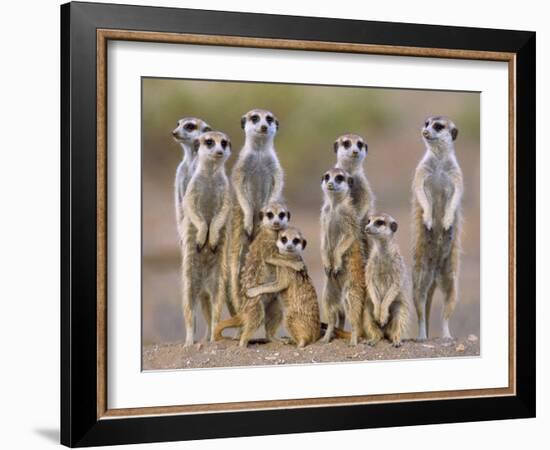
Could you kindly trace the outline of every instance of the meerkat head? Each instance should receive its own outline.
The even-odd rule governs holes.
[[[378,239],[387,239],[392,237],[398,228],[398,224],[394,218],[387,214],[382,213],[380,214],[370,215],[367,220],[365,228],[365,232],[370,236],[372,236]]]
[[[231,153],[231,144],[229,139],[225,133],[214,131],[209,131],[202,134],[193,141],[193,147],[195,152],[197,153],[200,160],[206,160],[218,163],[224,163],[229,157]]]
[[[307,242],[303,237],[302,233],[296,228],[292,227],[288,227],[286,230],[279,231],[278,238],[276,243],[279,253],[285,255],[292,255],[294,254],[301,255],[306,248]]]
[[[329,196],[340,195],[347,195],[353,185],[353,178],[345,170],[337,168],[332,168],[325,173],[321,179],[321,186],[324,193]]]
[[[361,136],[353,134],[346,134],[337,138],[333,145],[334,151],[337,155],[338,161],[342,163],[361,164],[368,152],[368,146],[364,139]]]
[[[258,109],[253,109],[241,117],[241,128],[245,131],[245,135],[261,139],[264,138],[274,137],[279,128],[279,121],[270,111]]]
[[[274,231],[283,230],[287,228],[290,217],[290,213],[286,207],[281,203],[276,202],[272,202],[260,210],[259,215],[259,219],[262,227],[266,227]]]
[[[441,144],[449,144],[456,140],[458,133],[458,129],[450,119],[442,116],[433,116],[427,118],[422,129],[422,136],[425,142],[430,146]]]
[[[179,120],[178,119],[176,128],[172,130],[172,135],[175,141],[181,143],[190,144],[203,133],[210,131],[212,131],[211,127],[204,121],[198,118],[183,118]]]

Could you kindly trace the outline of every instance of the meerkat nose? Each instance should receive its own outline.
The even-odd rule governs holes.
[[[264,132],[266,132],[268,128],[266,125],[262,125],[261,127],[261,131]]]
[[[428,137],[429,135],[429,131],[425,129],[422,131],[422,135],[425,137]]]
[[[172,133],[173,136],[176,136],[177,135],[177,131],[175,130],[173,130]]]

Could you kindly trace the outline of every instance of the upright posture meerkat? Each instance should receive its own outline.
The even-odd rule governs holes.
[[[397,230],[399,224],[388,214],[369,215],[365,229],[369,243],[369,256],[365,270],[365,281],[373,319],[379,325],[393,345],[397,347],[401,345],[401,340],[408,321],[408,311],[407,290],[409,286],[404,262],[394,238],[394,234]],[[377,330],[366,330],[367,334],[371,336],[371,343],[382,336]]]
[[[363,167],[363,163],[368,151],[368,146],[365,140],[361,136],[353,134],[346,134],[337,138],[333,145],[337,158],[337,163],[335,167],[345,170],[353,179],[353,184],[351,187],[351,193],[353,204],[357,211],[359,221],[362,225],[369,212],[374,210],[375,198],[367,178]]]
[[[193,142],[200,134],[211,130],[210,126],[205,122],[198,118],[183,118],[178,120],[176,128],[172,132],[173,139],[181,146],[183,153],[183,157],[176,170],[174,189],[174,199],[175,205],[176,223],[180,240],[181,238],[181,228],[183,216],[183,200],[188,183],[192,175],[194,169],[196,158],[196,153],[193,148]]]
[[[463,192],[463,179],[461,170],[455,156],[454,143],[457,137],[458,130],[453,122],[447,118],[436,116],[427,119],[422,130],[422,136],[426,146],[426,151],[416,170],[413,183],[413,192],[414,254],[413,293],[418,319],[418,340],[425,340],[428,336],[430,309],[435,288],[437,284],[444,293],[444,306],[442,326],[442,336],[450,339],[449,321],[457,300],[457,285],[459,266],[461,215],[460,205]]]
[[[232,316],[239,310],[241,292],[239,278],[241,269],[249,244],[253,237],[258,224],[258,220],[260,209],[269,203],[281,200],[283,185],[283,172],[276,154],[274,143],[274,138],[279,127],[279,122],[271,112],[263,110],[256,109],[248,112],[241,118],[241,125],[245,133],[245,142],[233,169],[231,177],[235,198],[232,213],[230,236],[227,248],[230,274],[229,282],[231,301],[228,305]]]
[[[290,217],[290,212],[283,204],[276,202],[271,202],[259,212],[260,228],[250,247],[245,259],[240,279],[241,289],[241,307],[236,315],[226,320],[219,322],[215,332],[215,340],[223,339],[222,333],[225,328],[241,328],[240,346],[246,346],[256,331],[265,323],[267,341],[277,340],[276,333],[282,320],[282,308],[277,296],[272,294],[259,296],[256,298],[246,299],[246,289],[275,280],[275,265],[284,265],[298,271],[303,270],[305,266],[301,261],[287,260],[280,258],[274,262],[272,258],[278,254],[276,245],[278,232],[287,228]],[[271,264],[266,263],[269,259]]]
[[[198,154],[197,167],[190,180],[184,199],[184,216],[182,228],[182,248],[183,260],[182,265],[183,291],[182,296],[186,333],[186,346],[194,343],[194,308],[197,300],[200,300],[207,325],[207,338],[213,339],[213,331],[220,317],[224,297],[222,264],[223,254],[218,249],[223,243],[225,236],[224,230],[231,207],[229,184],[225,171],[225,163],[231,153],[230,142],[227,136],[220,132],[206,132],[195,140],[193,145]]]
[[[365,263],[361,248],[358,216],[351,195],[351,189],[353,185],[353,179],[344,169],[334,168],[326,172],[322,179],[322,187],[324,194],[324,202],[321,212],[321,256],[326,275],[326,279],[322,296],[322,305],[327,321],[327,329],[323,338],[323,342],[329,342],[336,327],[340,312],[344,309],[351,325],[352,331],[350,341],[350,345],[356,345],[359,337],[363,334],[363,320],[365,293],[364,273]]]
[[[302,253],[307,244],[299,230],[290,227],[278,233],[277,247],[280,256],[267,259],[268,263],[277,265],[276,270],[276,281],[265,283],[247,290],[247,297],[256,298],[260,295],[277,294],[284,308],[284,323],[292,341],[299,347],[303,347],[318,340],[320,336],[321,327],[319,309],[316,292],[311,279],[305,270],[298,271],[286,266],[282,266],[280,262],[281,259],[303,264]]]

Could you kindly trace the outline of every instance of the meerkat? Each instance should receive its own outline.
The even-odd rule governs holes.
[[[241,289],[239,281],[240,273],[250,242],[253,238],[258,226],[258,214],[261,208],[269,203],[281,200],[283,185],[283,172],[274,147],[274,139],[279,128],[279,120],[269,111],[254,109],[245,114],[241,120],[241,126],[245,133],[245,143],[233,168],[231,178],[234,194],[234,202],[227,246],[229,275],[228,279],[230,296],[228,307],[232,316],[239,310]]]
[[[358,217],[359,221],[362,225],[369,212],[374,211],[375,197],[365,173],[363,163],[368,152],[368,146],[365,140],[361,136],[353,134],[346,134],[337,138],[333,145],[334,151],[337,156],[337,162],[335,167],[345,170],[353,179],[353,183],[351,190],[352,202],[358,213]]]
[[[204,121],[198,118],[183,118],[178,120],[176,128],[172,130],[172,135],[175,142],[179,144],[183,152],[183,157],[176,170],[174,188],[174,196],[176,223],[179,237],[181,240],[181,228],[183,217],[183,200],[188,183],[194,171],[196,160],[196,153],[193,147],[193,142],[200,134],[211,130],[211,127]]]
[[[194,142],[194,148],[197,153],[197,166],[189,182],[184,199],[184,215],[182,229],[182,252],[183,256],[182,267],[183,289],[182,298],[186,332],[185,345],[192,345],[194,341],[194,310],[196,302],[200,300],[207,325],[206,339],[213,340],[213,331],[219,319],[224,300],[223,277],[223,253],[217,249],[222,246],[225,236],[224,232],[231,206],[229,182],[225,172],[225,163],[231,152],[230,140],[224,133],[212,131],[201,134]]]
[[[394,235],[398,228],[397,222],[386,213],[368,216],[365,228],[369,243],[369,256],[365,269],[365,281],[369,305],[372,309],[371,313],[374,320],[390,341],[394,347],[399,347],[407,325],[408,317],[408,280],[405,263],[401,255],[397,244],[394,239]],[[375,339],[381,337],[381,333],[371,330],[365,330]]]
[[[422,130],[422,137],[426,146],[426,151],[416,170],[412,186],[413,242],[414,246],[413,295],[418,318],[418,340],[425,340],[429,335],[429,320],[432,301],[436,285],[444,292],[444,305],[442,327],[442,338],[452,338],[449,327],[449,322],[457,301],[457,285],[459,269],[460,241],[462,215],[460,206],[463,192],[463,176],[455,155],[454,143],[458,134],[458,129],[452,121],[445,117],[435,116],[427,119]]]
[[[247,346],[248,342],[263,323],[265,324],[266,336],[267,341],[277,340],[276,333],[282,320],[282,309],[276,295],[264,295],[251,299],[246,299],[246,289],[274,280],[275,272],[273,265],[283,265],[299,271],[304,269],[304,262],[279,259],[272,265],[267,263],[277,252],[276,242],[279,231],[286,229],[290,218],[290,212],[283,204],[276,202],[271,202],[259,212],[260,228],[250,247],[245,259],[240,279],[242,300],[240,309],[237,314],[229,319],[219,322],[215,332],[215,340],[223,339],[222,331],[228,328],[238,328],[242,330],[240,337],[240,346]]]
[[[295,228],[290,227],[280,232],[276,244],[280,256],[267,259],[267,263],[276,265],[276,280],[248,289],[246,293],[249,298],[256,298],[261,295],[277,294],[284,308],[284,323],[293,343],[301,348],[320,339],[321,328],[319,308],[317,301],[317,295],[311,279],[305,270],[298,271],[290,267],[281,265],[281,259],[303,264],[302,253],[307,244],[300,231]]]
[[[322,179],[322,188],[324,195],[324,202],[321,212],[321,256],[326,276],[322,297],[322,305],[327,323],[327,329],[323,338],[323,342],[330,342],[338,321],[340,312],[344,309],[350,322],[352,330],[350,340],[350,345],[357,345],[358,339],[363,334],[364,320],[370,322],[370,315],[364,305],[366,295],[364,277],[365,260],[361,248],[359,222],[357,212],[354,206],[351,191],[353,184],[353,179],[345,170],[338,168],[333,168],[326,172]]]

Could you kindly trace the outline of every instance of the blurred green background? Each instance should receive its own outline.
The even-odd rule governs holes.
[[[435,91],[236,82],[220,82],[143,78],[142,103],[143,284],[143,344],[175,342],[185,339],[180,294],[180,259],[173,204],[173,186],[175,170],[182,156],[181,148],[170,137],[178,118],[194,116],[206,120],[213,128],[227,133],[231,139],[233,152],[227,164],[228,176],[244,140],[239,118],[252,108],[268,109],[278,117],[281,127],[274,143],[285,174],[284,194],[292,216],[291,223],[302,230],[308,242],[304,257],[320,297],[324,275],[320,262],[319,214],[322,201],[320,176],[336,162],[332,144],[339,135],[350,132],[362,135],[368,143],[369,151],[365,161],[366,174],[377,197],[376,210],[391,214],[400,224],[397,236],[401,251],[410,268],[411,262],[411,238],[410,215],[411,183],[415,168],[425,150],[419,133],[426,116],[437,114],[450,116],[459,129],[456,147],[458,160],[464,172],[465,192],[463,201],[464,219],[462,266],[459,283],[459,302],[451,321],[451,332],[458,338],[472,333],[479,335],[480,314],[479,299],[480,287],[479,272],[480,225],[479,206],[480,163],[480,99],[477,93]],[[432,312],[431,336],[440,335],[441,297],[437,291]],[[409,336],[416,334],[416,316],[412,307]],[[199,319],[199,338],[205,324]]]

